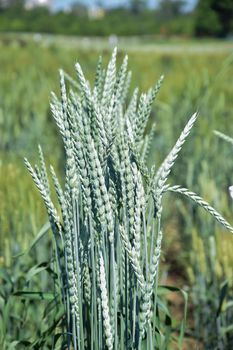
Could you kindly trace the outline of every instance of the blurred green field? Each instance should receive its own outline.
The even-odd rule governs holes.
[[[102,53],[105,63],[108,59],[112,48],[107,40],[73,39],[50,37],[21,36],[16,38],[9,36],[0,36],[0,43],[0,242],[0,266],[5,268],[14,275],[22,264],[24,270],[35,262],[40,262],[49,258],[50,250],[48,241],[44,251],[37,248],[31,251],[24,263],[13,257],[26,249],[47,219],[42,203],[23,164],[23,157],[26,156],[32,160],[37,156],[37,143],[42,145],[47,160],[62,174],[63,155],[60,141],[49,110],[50,92],[59,90],[58,69],[62,68],[73,77],[75,73],[73,64],[79,60],[87,77],[93,76],[98,55]],[[136,85],[142,91],[149,88],[164,73],[165,79],[153,111],[150,122],[156,122],[156,131],[149,162],[158,166],[173,145],[186,121],[197,110],[200,116],[188,142],[181,153],[172,176],[172,182],[194,189],[217,208],[229,221],[233,223],[232,204],[228,190],[229,186],[233,184],[233,166],[232,149],[212,133],[216,129],[233,137],[233,87],[232,83],[233,69],[233,44],[219,41],[207,42],[189,42],[155,43],[151,41],[143,43],[134,39],[120,39],[118,60],[121,61],[126,51],[129,55],[129,62],[133,75],[131,92]],[[227,266],[232,266],[233,258],[227,248],[233,244],[233,238],[202,211],[193,208],[192,204],[169,197],[166,203],[165,234],[164,272],[182,276],[180,284],[186,283],[190,289],[198,278],[202,278],[202,288],[213,288],[214,299],[218,298],[221,289],[220,284],[227,279],[230,287],[233,285],[233,272]],[[209,258],[210,251],[208,247],[210,235],[217,247],[214,257]],[[23,282],[15,277],[15,287],[25,288]],[[201,307],[194,320],[198,324],[203,311]],[[198,257],[199,251],[203,251],[202,261]],[[233,322],[233,316],[231,311],[230,322]],[[216,278],[212,279],[212,273],[216,273]],[[215,259],[215,264],[211,264],[211,259]],[[219,307],[215,302],[214,307]]]

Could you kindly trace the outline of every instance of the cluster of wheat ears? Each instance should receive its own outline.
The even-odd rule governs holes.
[[[79,64],[75,65],[78,82],[60,70],[61,100],[52,94],[51,110],[63,140],[66,158],[64,188],[60,184],[52,166],[50,172],[57,195],[56,204],[52,200],[48,176],[42,151],[39,146],[40,166],[31,166],[26,158],[25,163],[45,203],[54,237],[63,300],[67,318],[67,332],[72,334],[69,345],[75,349],[155,349],[157,333],[156,326],[156,317],[158,273],[161,250],[162,234],[161,220],[163,196],[169,191],[185,195],[208,211],[218,221],[233,233],[233,229],[218,212],[196,194],[179,186],[169,186],[167,180],[172,167],[197,118],[197,113],[191,117],[171,151],[158,169],[146,167],[146,160],[154,133],[154,126],[146,136],[145,130],[153,104],[164,77],[160,78],[155,86],[140,95],[136,88],[127,105],[131,74],[127,69],[127,55],[117,72],[116,67],[116,58],[117,50],[115,49],[106,70],[102,66],[101,58],[98,63],[93,89],[86,79]],[[71,87],[67,93],[67,84]]]

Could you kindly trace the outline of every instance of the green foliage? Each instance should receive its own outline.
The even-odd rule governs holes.
[[[121,36],[140,35],[146,35],[163,34],[163,27],[172,29],[174,31],[167,31],[168,34],[191,35],[193,33],[185,29],[192,27],[193,18],[192,15],[181,13],[177,17],[177,10],[172,8],[172,13],[166,9],[159,11],[153,10],[146,8],[144,1],[137,1],[132,3],[132,8],[115,8],[107,10],[103,18],[88,18],[86,7],[77,6],[73,6],[71,13],[60,12],[52,13],[45,7],[40,7],[29,10],[18,9],[13,6],[4,10],[0,11],[0,32],[32,32],[49,33],[70,35],[91,36],[109,36],[113,34]],[[179,23],[179,30],[178,32],[169,24],[175,21]],[[182,26],[188,21],[189,25]]]
[[[50,256],[50,238],[41,234],[48,231],[48,227],[44,226],[40,233],[40,237],[43,248],[34,245],[27,253],[20,258],[14,258],[14,263],[9,267],[0,267],[1,292],[0,293],[0,339],[1,349],[26,349],[30,348],[37,349],[51,349],[56,343],[58,335],[61,331],[63,326],[63,321],[62,316],[64,311],[58,297],[59,287],[54,256]]]
[[[205,349],[231,349],[233,344],[233,336],[232,327],[233,323],[232,300],[233,296],[232,291],[232,272],[230,266],[232,266],[232,257],[230,252],[233,242],[232,237],[226,236],[222,232],[222,236],[212,234],[208,237],[202,236],[193,230],[192,235],[192,252],[190,255],[190,265],[187,270],[191,284],[191,296],[194,307],[194,333],[195,337],[202,340]]]
[[[183,12],[183,8],[186,2],[185,0],[161,0],[159,3],[159,11],[163,19],[166,20],[172,19],[182,14]]]
[[[181,0],[161,0],[157,9],[149,9],[145,0],[130,1],[129,8],[125,7],[114,8],[105,10],[105,15],[100,18],[90,18],[88,15],[88,8],[80,3],[74,4],[71,8],[71,12],[67,13],[62,11],[53,13],[46,7],[36,7],[32,9],[24,10],[23,1],[6,1],[0,4],[0,32],[35,32],[74,35],[87,36],[109,36],[113,34],[126,36],[133,35],[157,35],[210,36],[225,37],[232,34],[233,28],[233,6],[231,0],[217,1],[219,0],[199,0],[194,12],[188,13],[184,12],[185,1]]]
[[[25,4],[25,0],[0,0],[0,10],[9,9],[7,8],[17,10],[22,10]]]
[[[132,12],[137,14],[141,12],[143,9],[144,11],[147,5],[147,0],[130,0],[130,7]]]
[[[208,36],[206,35],[225,37],[233,32],[233,4],[231,0],[225,0],[221,1],[215,0],[199,0],[196,9],[196,14],[195,31],[198,36]]]

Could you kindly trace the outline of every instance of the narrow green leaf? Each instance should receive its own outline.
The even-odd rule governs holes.
[[[35,238],[33,240],[28,249],[27,249],[23,252],[20,253],[12,257],[17,258],[29,252],[38,242],[48,231],[50,227],[50,223],[48,222],[46,222],[42,227]]]
[[[49,301],[54,299],[56,295],[53,293],[38,292],[28,291],[18,291],[14,293],[13,292],[13,296],[18,296],[24,298],[28,298],[32,300],[49,300]]]
[[[222,310],[222,306],[225,298],[227,294],[228,288],[228,281],[225,281],[222,286],[220,293],[219,300],[219,304],[218,309],[216,314],[216,318],[218,318]]]

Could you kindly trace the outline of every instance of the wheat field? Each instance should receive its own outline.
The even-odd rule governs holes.
[[[86,151],[85,160],[89,165],[90,178],[85,180],[85,169],[79,186],[85,190],[86,181],[92,183],[94,204],[88,202],[88,191],[82,199],[68,200],[74,208],[64,206],[58,178],[67,193],[72,193],[72,177],[82,172],[82,160],[77,153],[77,169],[73,168],[64,134],[73,124],[62,129],[63,118],[60,114],[66,103],[65,84],[75,90],[79,81],[86,100],[82,108],[91,108],[90,96],[88,80],[93,88],[95,82],[95,72],[99,54],[103,56],[103,68],[107,67],[112,50],[107,42],[67,41],[55,37],[35,39],[31,36],[14,39],[1,37],[0,114],[1,137],[0,144],[0,278],[3,288],[0,297],[0,340],[4,349],[18,348],[55,349],[73,342],[74,348],[96,347],[121,348],[175,349],[196,344],[202,349],[232,348],[232,267],[231,247],[233,243],[231,234],[232,212],[232,200],[228,189],[233,183],[232,145],[216,135],[215,130],[233,136],[232,95],[232,48],[230,44],[209,43],[204,51],[201,44],[161,43],[157,45],[120,42],[116,64],[118,70],[126,77],[124,55],[128,53],[128,69],[133,73],[128,95],[123,96],[123,77],[117,85],[122,110],[128,111],[128,121],[122,128],[122,136],[116,138],[113,119],[109,121],[108,132],[104,137],[98,119],[96,131],[83,121],[77,127],[83,129],[82,149]],[[77,275],[77,254],[83,263],[77,291],[68,291],[72,282],[65,283],[62,278],[65,261],[60,261],[60,252],[64,251],[69,263],[69,237],[69,224],[77,230],[104,232],[115,238],[86,242],[88,249],[78,250],[78,246],[84,243],[81,233],[76,235],[81,239],[70,262],[70,281]],[[120,157],[126,189],[116,189],[115,176],[104,175],[106,186],[99,192],[103,179],[95,180],[95,173],[102,175],[108,157],[115,142],[119,151],[113,158]],[[24,155],[34,164],[37,160],[38,143],[42,148],[39,153],[42,169],[28,167],[46,203],[54,233],[61,226],[64,237],[54,242],[42,201],[27,172],[23,159]],[[111,104],[115,70],[113,62],[107,83],[99,82],[99,89],[103,95],[101,109]],[[152,191],[159,222],[162,207],[163,213],[161,224],[162,231],[153,223],[153,202],[147,192],[150,187],[147,182],[157,184]],[[129,96],[136,96],[136,85],[140,94],[155,85],[156,99],[150,112],[150,93],[140,98],[138,104]],[[44,168],[54,165],[48,179],[54,181],[55,189],[48,190]],[[71,223],[67,217],[66,210],[77,212],[80,219]],[[72,114],[79,98],[71,94],[68,104]],[[133,292],[119,294],[117,290],[126,290],[125,269]],[[52,90],[59,97],[59,73],[61,68],[60,78],[62,104],[51,94]],[[56,214],[53,209],[56,192],[61,207]],[[118,207],[118,215],[109,215],[109,205]],[[140,208],[139,201],[147,203],[146,212],[142,215]],[[223,226],[219,225],[202,207],[198,208],[192,201],[208,210]],[[89,205],[94,205],[91,218],[85,217]],[[145,119],[134,119],[144,110],[148,110]],[[150,235],[155,225],[157,231],[155,235],[156,245]],[[98,319],[102,319],[102,327],[92,328]],[[157,83],[162,74],[164,78],[159,92]],[[89,341],[87,336],[89,328],[95,330]],[[88,314],[90,324],[87,329],[83,326]],[[74,336],[73,324],[78,337],[67,336],[65,329]],[[128,310],[128,321],[119,317]],[[182,145],[195,121],[194,127],[187,141]],[[93,253],[92,244],[103,247]],[[154,305],[153,314],[148,313],[148,305]],[[182,130],[193,113],[193,117],[181,135]],[[151,181],[151,175],[156,169],[158,174]],[[99,224],[106,221],[107,231]],[[126,303],[127,307],[117,302],[118,298]],[[122,199],[115,197],[117,192],[122,193]],[[125,265],[118,265],[121,256]],[[39,310],[39,315],[35,318],[34,310]],[[51,195],[51,200],[46,197],[47,190]],[[182,296],[178,303],[175,294]],[[94,304],[95,298],[90,292],[99,296]],[[134,133],[135,143],[129,137]],[[97,276],[92,275],[96,265]],[[122,212],[128,213],[123,221]],[[59,128],[52,119],[53,113]],[[143,219],[147,225],[143,230]],[[112,197],[107,199],[107,191]],[[191,202],[181,196],[191,198]],[[185,315],[188,307],[187,323]],[[95,289],[90,287],[94,281]],[[62,225],[59,218],[62,214]]]

